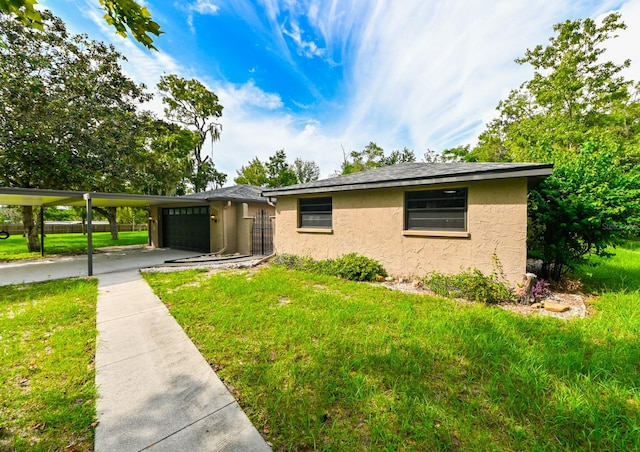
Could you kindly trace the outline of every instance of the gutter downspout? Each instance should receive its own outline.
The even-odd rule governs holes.
[[[219,250],[212,254],[222,254],[226,251],[228,242],[227,239],[227,234],[226,221],[225,223],[226,216],[225,212],[227,208],[231,206],[231,201],[227,201],[227,204],[222,208],[221,223],[223,230],[223,247]]]
[[[270,205],[270,206],[275,208],[276,207],[274,203],[271,201],[271,197],[267,197],[267,204]]]

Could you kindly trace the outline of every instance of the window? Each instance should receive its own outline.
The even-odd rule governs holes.
[[[323,197],[321,198],[309,198],[299,199],[299,228],[323,228],[330,229],[332,226],[332,197]]]
[[[405,230],[446,231],[466,231],[467,188],[458,188],[456,189],[432,190],[407,192],[405,200]]]

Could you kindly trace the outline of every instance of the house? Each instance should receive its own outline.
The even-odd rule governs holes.
[[[405,163],[292,186],[263,190],[263,196],[277,199],[276,213],[275,252],[310,256],[315,259],[334,258],[352,251],[380,261],[390,274],[397,276],[423,276],[432,271],[453,274],[474,267],[489,275],[499,263],[507,280],[512,284],[520,283],[526,268],[527,206],[528,188],[551,174],[553,165],[528,163]]]
[[[227,254],[270,254],[273,249],[272,220],[276,210],[261,194],[262,188],[248,185],[238,185],[179,197],[179,201],[188,199],[194,202],[187,205],[181,202],[169,203],[150,207],[150,241],[153,246],[199,251],[204,253]]]

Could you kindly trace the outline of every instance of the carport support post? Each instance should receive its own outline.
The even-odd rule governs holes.
[[[92,256],[93,252],[92,245],[92,201],[90,193],[86,193],[82,196],[86,202],[87,226],[88,255],[88,276],[93,276],[93,269]]]
[[[45,234],[44,229],[45,224],[44,221],[44,207],[40,205],[40,234],[41,234],[40,238],[41,244],[40,242],[41,250],[41,257],[44,257],[45,252],[44,249],[44,238]]]

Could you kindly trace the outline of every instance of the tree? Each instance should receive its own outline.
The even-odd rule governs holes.
[[[143,7],[133,0],[100,0],[101,5],[105,11],[104,19],[110,25],[114,27],[119,35],[127,38],[127,28],[135,39],[149,49],[157,50],[153,44],[153,40],[149,34],[157,36],[163,33],[157,23],[153,21],[147,8]],[[45,19],[40,11],[35,8],[38,3],[34,0],[0,0],[0,12],[13,16],[25,26],[43,31]]]
[[[571,149],[555,150],[552,146],[538,150],[538,159],[555,162],[554,172],[540,186],[529,193],[529,215],[528,242],[529,256],[542,260],[542,277],[558,280],[569,269],[574,268],[585,261],[585,255],[591,253],[601,256],[608,256],[607,247],[617,244],[622,238],[636,236],[640,231],[640,167],[619,161],[617,145],[589,142],[577,150]]]
[[[382,158],[382,166],[388,166],[408,162],[415,162],[416,158],[415,153],[411,150],[405,147],[401,150],[394,150],[387,158],[386,156]]]
[[[199,139],[198,134],[177,124],[171,123],[146,115],[144,119],[144,126],[139,137],[139,145],[142,156],[136,164],[136,168],[141,174],[134,189],[138,193],[167,196],[180,195],[186,194],[186,182],[191,174],[192,170],[190,155]]]
[[[278,187],[293,185],[298,182],[295,174],[286,160],[286,154],[284,150],[280,150],[270,157],[266,164],[267,174],[267,187],[273,188]]]
[[[246,184],[265,187],[279,187],[317,180],[320,172],[318,165],[313,161],[307,161],[297,158],[293,164],[288,164],[285,150],[279,150],[265,162],[260,161],[257,157],[254,157],[247,166],[242,166],[240,170],[236,170],[238,175],[234,180],[237,184]]]
[[[338,174],[348,174],[379,167],[391,165],[406,162],[412,162],[416,160],[415,153],[405,147],[402,151],[393,151],[389,156],[385,156],[383,148],[371,141],[362,151],[350,151],[349,158],[345,155]]]
[[[222,125],[215,121],[222,116],[223,106],[219,104],[217,95],[213,92],[208,90],[202,83],[195,79],[186,80],[175,75],[162,76],[157,86],[163,96],[163,101],[166,105],[164,111],[167,118],[175,122],[193,130],[198,134],[199,138],[192,151],[192,162],[193,168],[190,180],[196,193],[205,190],[209,183],[213,182],[216,188],[224,183],[226,175],[217,171],[211,157],[202,155],[202,149],[208,135],[212,143],[220,139]]]
[[[107,191],[115,188],[125,189],[136,176],[135,163],[139,158],[137,135],[140,123],[136,103],[149,99],[142,85],[137,85],[123,74],[118,62],[121,57],[112,46],[90,40],[85,36],[69,36],[61,20],[44,11],[43,16],[44,31],[39,33],[6,16],[0,16],[0,141],[0,184],[12,187]],[[40,250],[32,207],[22,207],[23,221],[30,251]]]
[[[238,175],[234,180],[236,184],[242,184],[266,187],[268,182],[267,171],[265,165],[256,157],[254,157],[247,166],[242,166],[240,170],[236,170]]]
[[[534,70],[533,77],[514,90],[498,105],[499,115],[479,138],[479,143],[472,153],[480,160],[528,161],[532,158],[530,151],[540,146],[551,145],[558,148],[579,149],[587,141],[613,140],[623,144],[619,151],[631,160],[638,160],[638,145],[640,133],[640,123],[637,119],[640,109],[637,98],[638,86],[622,77],[620,72],[631,64],[629,60],[616,64],[604,58],[606,41],[616,37],[619,30],[626,28],[619,14],[609,14],[599,26],[593,19],[568,21],[555,25],[553,30],[557,33],[546,47],[539,45],[525,52],[525,56],[516,60],[518,64],[530,64]]]
[[[605,43],[626,27],[617,13],[604,18],[600,26],[590,19],[563,22],[553,27],[556,34],[546,47],[538,45],[515,62],[530,65],[534,68],[533,78],[514,90],[498,105],[499,115],[479,138],[479,144],[465,157],[485,161],[534,161],[554,164],[554,173],[529,194],[529,226],[528,247],[529,255],[542,260],[542,276],[558,279],[568,270],[583,262],[587,254],[607,255],[607,248],[626,236],[637,233],[640,208],[638,163],[640,159],[640,133],[638,85],[623,78],[620,72],[630,64],[629,60],[618,65],[604,58]]]
[[[307,183],[313,181],[318,180],[320,173],[320,169],[318,165],[315,161],[306,161],[299,158],[296,158],[291,166],[294,173],[296,177],[297,183]]]

